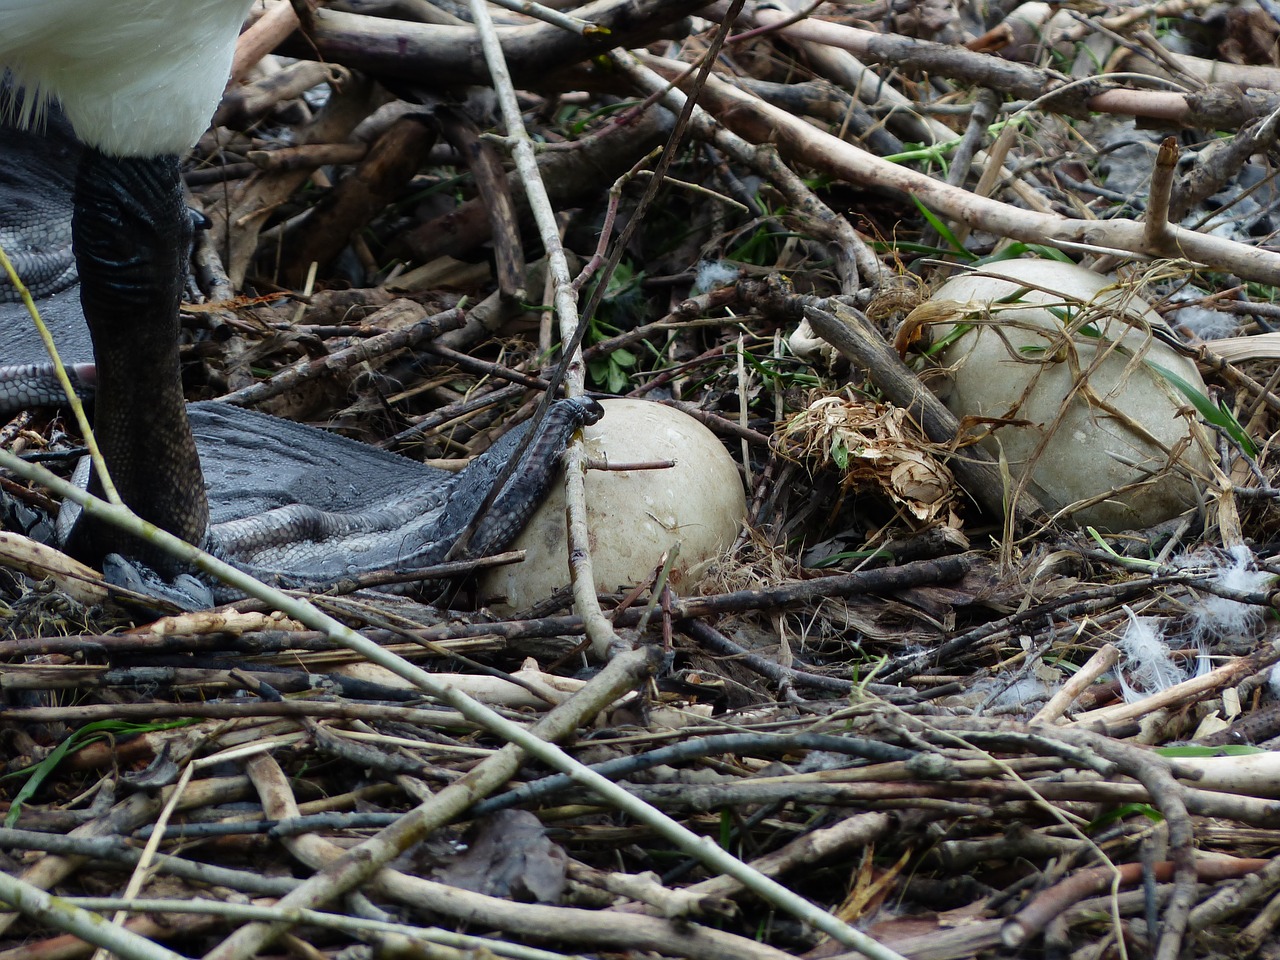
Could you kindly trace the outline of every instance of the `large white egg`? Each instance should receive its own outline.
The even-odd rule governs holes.
[[[655,402],[629,399],[605,399],[603,419],[583,430],[588,457],[616,464],[675,461],[671,468],[629,471],[589,470],[585,481],[590,542],[597,591],[610,592],[646,579],[670,547],[679,542],[679,553],[669,578],[677,592],[689,592],[710,561],[719,557],[732,544],[746,509],[743,484],[736,464],[713,433],[690,415]],[[527,550],[526,560],[491,571],[480,579],[480,600],[500,612],[524,609],[569,584],[564,491],[558,482],[511,548]]]
[[[951,371],[949,387],[938,391],[957,418],[1006,418],[983,443],[992,454],[1002,452],[1015,479],[1030,472],[1029,490],[1051,511],[1086,502],[1069,510],[1064,519],[1110,531],[1148,527],[1182,513],[1197,502],[1197,484],[1209,475],[1205,454],[1195,435],[1201,428],[1182,413],[1190,403],[1157,367],[1165,368],[1203,393],[1206,388],[1193,362],[1148,335],[1148,329],[1165,327],[1163,320],[1128,287],[1076,265],[1052,260],[1015,260],[989,264],[979,272],[998,276],[961,275],[945,283],[926,306],[937,315],[940,301],[957,301],[964,312],[959,322],[976,324],[937,357]],[[932,326],[934,343],[956,329],[951,323]],[[1066,347],[1064,324],[1077,328]]]

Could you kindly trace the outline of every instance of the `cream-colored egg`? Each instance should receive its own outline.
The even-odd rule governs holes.
[[[1206,457],[1195,436],[1201,428],[1181,412],[1190,404],[1158,367],[1167,369],[1202,393],[1206,388],[1194,364],[1148,334],[1148,330],[1166,325],[1131,289],[1074,264],[1048,260],[1015,260],[992,264],[978,271],[994,277],[967,273],[945,283],[930,299],[935,309],[941,301],[957,301],[966,312],[960,322],[977,324],[937,357],[951,371],[949,384],[938,390],[955,416],[1008,418],[983,444],[994,454],[1002,451],[1016,479],[1030,471],[1029,490],[1054,512],[1084,501],[1095,501],[1069,511],[1065,520],[1110,531],[1147,527],[1176,516],[1196,503],[1197,478],[1208,477]],[[1064,323],[1083,327],[1071,337],[1071,349],[1064,349]],[[935,343],[954,329],[951,324],[937,324],[931,331]]]
[[[708,564],[731,546],[745,512],[745,498],[738,468],[716,436],[693,417],[660,403],[628,399],[604,400],[605,417],[583,430],[589,458],[619,464],[675,460],[674,467],[652,470],[587,472],[586,490],[590,543],[597,589],[603,593],[644,580],[671,546],[679,542],[679,553],[669,578],[676,591],[689,591]],[[527,550],[525,561],[491,571],[480,580],[480,600],[499,611],[520,610],[547,597],[569,584],[564,492],[558,483],[511,548]]]

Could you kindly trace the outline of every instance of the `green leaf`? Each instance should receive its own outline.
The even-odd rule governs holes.
[[[1086,531],[1089,535],[1099,546],[1105,552],[1119,565],[1126,568],[1154,572],[1160,568],[1160,562],[1133,557],[1119,555],[1093,526],[1086,526]]]
[[[1050,259],[1068,263],[1074,263],[1069,256],[1055,248],[1040,244],[1034,244],[1022,242],[1015,242],[1003,248],[997,253],[977,260],[973,266],[979,267],[998,263],[1009,260],[1021,258],[1025,254],[1030,253],[1044,259]]]
[[[589,374],[593,382],[603,384],[607,382],[610,371],[610,365],[608,357],[598,357],[589,361],[587,365]]]
[[[1243,744],[1228,744],[1219,746],[1207,746],[1187,745],[1172,747],[1157,747],[1154,752],[1162,756],[1174,758],[1193,758],[1235,756],[1244,756],[1270,752],[1260,747]]]
[[[832,446],[830,455],[832,460],[839,469],[844,470],[848,467],[850,456],[850,452],[844,439],[837,439]]]
[[[957,341],[975,328],[975,324],[965,323],[956,323],[948,333],[930,345],[925,352],[926,357],[936,355]]]
[[[1147,359],[1146,364],[1157,372],[1182,393],[1206,422],[1221,428],[1252,458],[1257,458],[1258,448],[1232,413],[1222,405],[1213,403],[1206,395],[1182,377],[1170,370]]]
[[[72,752],[111,735],[121,736],[136,733],[175,728],[196,722],[190,719],[163,723],[138,724],[115,720],[108,720],[93,722],[75,731],[55,747],[42,761],[29,767],[3,775],[0,780],[27,774],[27,779],[14,797],[4,823],[5,827],[11,827],[18,822],[24,803],[35,794],[46,779],[52,775],[60,763]]]
[[[626,371],[617,365],[611,362],[608,368],[607,388],[610,393],[619,394],[623,393],[629,385],[629,377]]]
[[[1161,823],[1164,819],[1163,815],[1153,805],[1142,803],[1121,804],[1089,823],[1088,827],[1090,832],[1096,832],[1106,826],[1134,815],[1143,816],[1155,823]]]
[[[926,207],[918,198],[912,195],[912,200],[925,218],[933,228],[950,246],[952,252],[970,261],[976,260],[976,255],[966,249],[947,224]]]

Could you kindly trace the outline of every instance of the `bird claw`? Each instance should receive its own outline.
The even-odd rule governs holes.
[[[207,585],[192,574],[180,574],[171,581],[166,580],[150,567],[115,553],[104,556],[102,563],[102,572],[107,583],[123,588],[149,599],[178,608],[181,612],[193,612],[210,608],[214,605],[214,594]]]

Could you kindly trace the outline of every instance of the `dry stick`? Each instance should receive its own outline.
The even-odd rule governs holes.
[[[808,227],[830,243],[842,287],[856,284],[860,276],[869,283],[879,280],[883,272],[882,265],[848,220],[832,211],[795,172],[780,160],[775,150],[767,146],[755,146],[723,127],[703,108],[695,105],[689,112],[689,124],[697,136],[738,161],[756,170],[770,182],[796,211],[806,216]],[[614,66],[623,73],[640,89],[652,95],[660,94],[660,101],[673,112],[682,113],[688,109],[687,96],[629,54],[618,53],[613,59]]]
[[[125,902],[137,899],[138,894],[151,875],[158,848],[164,834],[165,827],[178,807],[184,793],[198,770],[224,762],[233,762],[246,756],[256,755],[273,748],[267,743],[255,743],[220,751],[212,756],[197,758],[187,763],[157,818],[154,831],[147,841],[138,861],[134,866],[123,896]],[[111,923],[119,929],[123,929],[130,912],[126,906],[116,910]],[[104,947],[100,946],[91,960],[107,960],[108,955]]]
[[[886,104],[914,113],[917,105],[888,84],[857,60],[851,47],[847,48],[839,42],[849,28],[844,25],[811,18],[781,31],[789,42],[797,43],[817,56],[817,62],[830,59],[840,60],[842,55],[854,63],[865,76],[864,89],[874,90],[877,103]],[[988,153],[980,151],[975,155],[978,162],[993,169],[992,174],[1010,181],[1009,189],[1029,208],[1044,213],[1052,209],[1038,190],[1014,177],[1012,172],[1001,167],[1001,162]],[[955,132],[940,121],[930,117],[921,117],[918,122],[927,130],[928,136],[921,139],[932,145],[945,144],[955,139]],[[758,6],[750,14],[754,21],[777,26],[783,22],[781,12],[766,6]],[[888,65],[895,70],[901,66],[891,60]],[[718,2],[714,7],[718,13],[724,6]],[[978,82],[977,86],[1003,90]],[[998,63],[1005,62],[998,58],[987,58]],[[946,47],[947,50],[956,51],[957,47]],[[1048,81],[1040,90],[1049,88]],[[825,49],[827,54],[816,54]]]
[[[121,842],[120,836],[76,837],[26,829],[0,828],[0,849],[35,851],[92,860],[117,868],[129,867],[140,862],[142,854],[136,849]],[[240,891],[280,897],[301,882],[290,877],[265,875],[254,870],[229,868],[162,853],[155,863],[158,871],[210,886],[218,885]]]
[[[898,191],[915,197],[935,212],[994,234],[1033,243],[1047,243],[1070,250],[1087,250],[1153,257],[1182,258],[1267,284],[1280,284],[1280,254],[1174,226],[1155,247],[1145,243],[1142,224],[1129,220],[1088,221],[1032,212],[967,192],[869,154],[713,77],[703,90],[702,103],[738,134],[758,142],[772,141],[787,158],[873,189]],[[642,60],[667,77],[678,78],[685,67],[672,61],[645,55]]]
[[[778,33],[804,54],[804,58],[816,74],[841,87],[863,102],[882,109],[881,122],[904,140],[928,145],[947,141],[954,137],[954,131],[933,117],[921,115],[917,104],[848,51],[826,43],[805,40],[786,34],[785,29],[793,23],[809,18],[814,8],[804,6],[805,0],[784,0],[775,8],[757,6],[747,14],[752,22],[763,25],[751,33]]]
[[[116,719],[155,722],[176,718],[225,719],[272,717],[314,717],[339,720],[386,721],[439,729],[470,730],[478,726],[447,710],[369,704],[290,699],[282,702],[221,702],[102,704],[77,704],[72,706],[0,709],[0,721],[31,723],[82,721],[86,723],[106,719]]]
[[[876,841],[891,834],[896,828],[896,818],[887,813],[873,812],[851,815],[831,825],[814,829],[753,861],[751,866],[770,876],[776,876],[800,868],[812,870],[814,866],[843,854],[854,855],[854,851],[870,849]],[[737,894],[740,888],[736,881],[723,876],[702,881],[683,888],[681,893],[691,896],[727,898]]]
[[[690,893],[687,888],[673,889],[664,885],[653,873],[631,874],[601,870],[570,859],[566,865],[566,875],[570,879],[636,902],[616,905],[614,909],[616,913],[643,913],[670,918],[688,918],[707,916],[730,919],[737,916],[737,905],[725,898],[716,898]]]
[[[129,833],[146,823],[150,823],[172,788],[164,788],[156,795],[136,794],[118,803],[104,814],[80,825],[71,831],[70,837],[116,837]],[[83,862],[84,858],[73,856],[46,856],[25,868],[20,884],[44,890],[60,883]],[[187,802],[193,806],[201,804],[223,802],[240,798],[237,786],[225,780],[217,784],[202,783],[186,794]],[[8,929],[20,914],[8,913],[0,917],[0,931]],[[0,898],[12,903],[4,893],[0,890]]]
[[[786,27],[782,32],[788,39],[805,40],[827,44],[850,52],[863,60],[884,65],[900,71],[917,72],[959,80],[975,86],[992,88],[1019,99],[1035,101],[1051,98],[1056,109],[1077,115],[1104,110],[1098,102],[1111,93],[1098,93],[1106,81],[1116,81],[1115,74],[1075,82],[1060,72],[1013,61],[949,44],[863,29],[813,18]],[[753,18],[765,22],[770,18],[781,19],[776,11],[764,7],[750,11]],[[713,19],[723,16],[723,1],[711,5],[702,12]],[[1179,100],[1185,112],[1190,98],[1181,94],[1158,95],[1162,109],[1166,97]],[[1140,96],[1128,100],[1129,109],[1145,114]],[[943,132],[944,139],[953,139],[954,135]],[[1131,95],[1137,91],[1112,91]]]
[[[1183,355],[1188,356],[1225,379],[1231,386],[1246,390],[1273,413],[1280,413],[1280,398],[1273,391],[1245,373],[1233,362],[1213,352],[1210,348],[1213,342],[1208,344],[1190,345],[1177,340],[1177,348]],[[1166,338],[1162,336],[1162,341],[1168,343],[1175,338]]]
[[[899,682],[932,664],[953,664],[970,647],[983,641],[990,642],[1010,636],[1027,622],[1053,614],[1065,619],[1111,608],[1127,599],[1145,594],[1153,588],[1154,580],[1142,579],[1090,588],[1036,605],[1029,609],[1019,611],[952,637],[935,650],[896,658],[881,672],[880,679],[885,682]]]
[[[1179,178],[1170,205],[1169,219],[1179,223],[1190,211],[1192,207],[1206,200],[1239,174],[1242,167],[1254,153],[1263,152],[1275,141],[1277,126],[1280,121],[1280,108],[1262,120],[1237,131],[1233,137],[1213,141],[1197,154],[1195,166]],[[1233,192],[1232,203],[1238,203],[1248,192]]]
[[[1136,783],[1028,781],[1024,783],[983,780],[972,782],[923,782],[908,780],[877,782],[809,782],[800,777],[741,780],[722,784],[632,784],[629,789],[637,796],[668,810],[700,811],[778,803],[810,804],[863,809],[876,805],[898,808],[909,805],[935,809],[941,803],[972,811],[985,808],[989,817],[992,806],[1028,799],[1028,787],[1043,801],[1100,803],[1110,805],[1132,803],[1160,805],[1162,795]],[[1280,802],[1183,786],[1182,791],[1187,811],[1198,816],[1233,820],[1262,827],[1273,825],[1280,814]]]
[[[501,405],[522,397],[527,388],[519,384],[508,384],[488,391],[477,390],[462,398],[437,409],[431,413],[424,415],[409,427],[374,445],[386,449],[396,449],[402,445],[421,441],[434,431],[443,431],[445,425],[455,421],[460,421],[488,407]]]
[[[104,922],[100,915],[74,906],[63,900],[0,871],[0,901],[14,908],[22,914],[54,928],[75,935],[87,943],[108,949],[126,960],[186,960],[183,956],[131,931]]]
[[[851,681],[836,677],[817,674],[783,665],[773,659],[754,654],[703,622],[697,619],[686,622],[680,629],[703,648],[715,654],[732,659],[777,684],[788,682],[844,696],[848,696],[857,686]]]
[[[1062,743],[1077,751],[1085,751],[1103,763],[1114,764],[1116,771],[1137,779],[1151,795],[1167,822],[1169,851],[1175,885],[1167,906],[1155,951],[1156,960],[1176,960],[1180,951],[1188,917],[1196,892],[1196,866],[1194,854],[1194,835],[1186,800],[1187,789],[1178,783],[1171,771],[1169,762],[1138,747],[1116,742],[1106,737],[1070,728],[1057,727],[1049,729],[1042,727],[1034,732],[1039,737]],[[989,730],[1022,730],[1020,725],[995,723],[974,718],[955,718],[937,717],[929,720],[932,727],[965,736],[971,735],[977,726]],[[1009,927],[1013,936],[1017,927]]]
[[[374,892],[382,899],[400,903],[414,912],[455,918],[486,930],[493,929],[526,938],[588,944],[599,949],[652,951],[697,960],[785,960],[789,955],[772,946],[756,943],[742,936],[677,922],[675,918],[627,915],[609,911],[587,910],[543,904],[516,903],[508,899],[470,891],[388,867],[371,879]],[[266,814],[274,820],[293,820],[296,807],[289,780],[277,764],[266,758],[256,763],[252,772]],[[319,868],[344,854],[328,840],[313,834],[282,838],[290,853],[301,862]]]
[[[493,269],[500,297],[517,303],[526,299],[525,280],[527,269],[523,245],[520,238],[519,217],[498,149],[483,136],[473,120],[458,109],[440,105],[435,112],[436,120],[446,140],[464,157],[476,187],[478,197],[488,215],[493,257]]]
[[[117,654],[146,650],[197,651],[204,649],[250,649],[265,653],[301,650],[330,650],[335,646],[324,631],[292,632],[282,636],[269,621],[252,612],[238,612],[233,620],[226,614],[206,612],[186,618],[165,621],[173,631],[182,631],[188,622],[198,629],[216,628],[238,634],[247,623],[251,629],[271,632],[240,634],[234,643],[216,636],[169,637],[150,634],[92,635],[0,641],[0,657],[80,653],[87,656]],[[825,598],[880,594],[956,580],[970,568],[965,556],[908,562],[896,566],[826,576],[761,588],[675,600],[670,613],[678,619],[693,619],[778,608]],[[489,638],[504,640],[574,636],[584,633],[584,621],[579,616],[559,616],[520,620],[473,623],[449,623],[406,631],[417,640],[434,643]],[[66,714],[61,707],[27,708],[36,712],[18,714],[0,707],[0,719],[43,716],[47,720],[74,716],[74,710],[96,708],[79,705]],[[633,609],[614,614],[615,625],[634,626],[640,614]],[[385,644],[398,636],[387,631],[365,630],[365,637]],[[103,709],[134,710],[135,704],[104,705]],[[197,717],[209,705],[190,705]],[[1110,588],[1105,595],[1109,604],[1117,601]],[[1139,582],[1143,590],[1150,590],[1152,581]],[[1031,615],[1044,615],[1042,607]],[[247,604],[236,604],[241,611]]]
[[[88,909],[101,910],[125,909],[131,912],[202,915],[221,919],[234,921],[257,920],[305,924],[340,931],[357,937],[398,935],[409,939],[414,948],[413,952],[404,951],[404,955],[416,955],[422,948],[422,941],[456,949],[460,955],[477,956],[493,955],[521,960],[570,960],[563,954],[496,939],[445,930],[306,909],[284,910],[277,906],[229,902],[207,899],[140,899],[131,901],[112,897],[67,897],[66,902]]]
[[[1262,869],[1234,884],[1224,886],[1193,909],[1189,918],[1188,929],[1199,932],[1247,909],[1261,897],[1270,897],[1280,885],[1280,858],[1273,858]]]
[[[132,919],[127,926],[129,931],[150,941],[177,940],[193,942],[207,935],[207,931],[216,930],[220,922],[213,918],[188,917],[164,918],[143,916]],[[0,960],[61,960],[83,957],[86,948],[84,941],[73,934],[65,933],[42,939],[29,938],[22,941],[19,945],[0,950]],[[122,955],[121,960],[128,960],[127,955]]]
[[[311,877],[278,903],[283,908],[313,908],[331,900],[365,882],[393,858],[463,812],[475,800],[506,782],[516,771],[522,759],[521,750],[508,740],[508,745],[400,819]],[[616,658],[575,697],[551,711],[524,738],[567,758],[556,746],[537,738],[544,736],[551,740],[567,736],[591,715],[634,686],[652,657],[645,651],[633,651]],[[254,955],[288,926],[283,924],[252,924],[235,932],[207,955],[207,960],[230,960]],[[255,776],[259,777],[274,764],[264,757],[254,761]],[[588,769],[575,761],[572,766]]]
[[[466,23],[460,26],[427,24],[319,9],[315,19],[315,31],[304,40],[290,38],[279,51],[290,56],[340,63],[374,75],[401,78],[420,85],[441,84],[454,87],[469,83],[491,83],[492,75],[480,53],[476,27]],[[536,85],[545,81],[549,74],[617,47],[643,46],[656,40],[666,26],[695,11],[705,0],[594,0],[575,9],[575,15],[592,22],[597,29],[580,36],[540,22],[498,29],[505,54],[519,80]]]
[[[1138,5],[1109,17],[1090,19],[1099,26],[1114,32],[1122,32],[1135,24],[1152,19],[1171,17],[1178,18],[1187,13],[1195,13],[1200,12],[1212,6],[1216,0],[1166,0],[1162,2]],[[1081,21],[1067,31],[1066,36],[1073,40],[1084,39],[1092,28],[1090,21]]]
[[[549,279],[553,285],[553,302],[565,354],[558,368],[549,379],[549,388],[541,400],[534,416],[535,426],[552,402],[557,384],[562,378],[569,396],[585,394],[585,367],[579,347],[587,324],[578,316],[577,295],[559,234],[559,225],[539,172],[533,141],[523,123],[523,118],[503,52],[486,6],[479,0],[472,0],[471,8],[504,123],[515,165],[546,252]],[[595,577],[589,547],[585,490],[586,453],[581,442],[573,439],[564,453],[566,509],[571,578],[576,608],[586,623],[587,632],[598,655],[602,658],[620,641],[600,608],[595,595]],[[525,447],[531,442],[535,430],[530,430],[477,514],[481,517],[517,464]],[[459,539],[446,559],[467,546],[474,523]],[[607,280],[607,275],[601,278],[601,288]]]
[[[461,326],[466,321],[462,311],[455,309],[429,316],[421,305],[409,300],[396,300],[367,318],[367,323],[372,326],[398,327],[412,319],[411,325],[359,341],[350,347],[313,360],[304,360],[280,371],[267,380],[258,382],[218,398],[223,402],[246,406],[258,403],[294,388],[306,380],[347,370],[360,363],[375,359],[395,350],[411,347]]]

